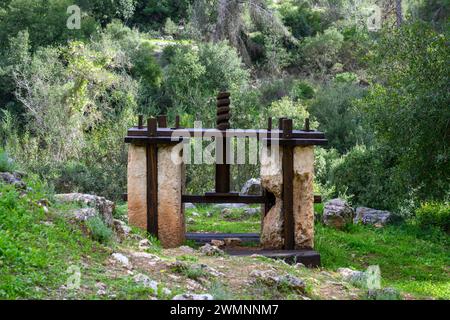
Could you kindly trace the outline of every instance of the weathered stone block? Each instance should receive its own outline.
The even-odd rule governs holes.
[[[128,179],[127,183],[128,203],[128,216],[129,224],[145,229],[147,228],[147,183],[146,152],[146,148],[141,146],[129,145],[128,154]]]
[[[184,207],[181,200],[184,183],[184,165],[179,161],[173,161],[172,157],[175,153],[177,146],[159,146],[158,149],[158,236],[162,246],[167,248],[172,247],[176,247],[182,245],[185,239],[185,230]]]
[[[314,148],[310,146],[303,147],[299,146],[294,148],[294,170],[293,193],[293,209],[295,228],[294,226],[295,238],[295,248],[313,248],[314,244],[314,195],[313,190],[314,168]]]

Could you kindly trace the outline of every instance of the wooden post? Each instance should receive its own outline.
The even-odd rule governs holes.
[[[157,237],[158,235],[158,210],[157,212],[158,203],[157,192],[158,192],[157,169],[157,144],[148,144],[146,149],[147,155],[147,232]],[[151,118],[146,122],[148,123],[147,130],[147,135],[150,137],[155,137],[157,134],[157,121],[155,118]]]
[[[139,115],[138,118],[138,129],[142,129],[143,127],[143,115]]]
[[[161,128],[166,128],[167,126],[167,116],[165,115],[161,115],[157,116],[158,127],[159,126]]]
[[[283,181],[283,203],[284,225],[284,238],[285,244],[284,246],[286,250],[293,250],[295,246],[294,231],[293,201],[293,147],[289,146],[284,146],[283,151],[282,163]],[[290,139],[292,136],[292,119],[284,119],[281,121],[283,130],[282,137],[284,139]]]

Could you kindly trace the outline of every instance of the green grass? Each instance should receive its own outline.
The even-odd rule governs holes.
[[[380,265],[383,285],[390,286],[419,297],[429,296],[442,299],[450,299],[450,274],[449,270],[450,260],[449,236],[437,230],[420,231],[413,225],[405,224],[385,227],[380,229],[362,226],[352,226],[343,232],[318,224],[316,227],[315,248],[320,252],[323,266],[330,269],[336,269],[340,267],[351,267],[356,269],[363,270],[370,265]]]
[[[201,206],[199,205],[194,209],[186,209],[186,219],[192,218],[194,222],[192,223],[187,223],[187,228],[188,232],[208,232],[231,233],[256,233],[260,232],[261,222],[260,215],[256,214],[248,218],[244,213],[244,209],[238,208],[231,210],[231,214],[225,218],[221,214],[221,209],[208,205]],[[198,213],[198,216],[193,216],[193,212]],[[210,216],[207,216],[209,212]]]
[[[37,205],[39,199],[48,198],[47,187],[42,185],[37,181],[25,181],[33,190],[23,197],[11,186],[0,183],[0,299],[109,299],[113,298],[124,299],[148,299],[152,294],[149,289],[137,285],[129,275],[111,277],[107,272],[107,268],[104,264],[112,253],[116,244],[112,242],[106,246],[86,235],[87,230],[76,223],[69,223],[62,213],[73,208],[69,206],[53,204],[48,213]],[[70,290],[60,289],[68,283],[69,277],[74,274],[67,271],[72,265],[80,270],[80,290]],[[109,292],[114,292],[115,296],[100,296],[96,295],[95,283],[99,281],[106,283]]]
[[[335,230],[317,222],[315,230],[315,249],[321,254],[322,264],[326,269],[335,270],[340,267],[349,267],[361,270],[365,270],[369,265],[380,265],[383,286],[391,286],[403,292],[409,293],[417,297],[431,297],[441,299],[450,299],[450,239],[448,235],[438,229],[426,229],[422,230],[412,224],[405,224],[393,225],[378,229],[366,226],[354,225],[343,231]],[[188,230],[193,231],[237,233],[260,232],[260,219],[259,215],[247,218],[237,209],[233,210],[236,215],[241,215],[241,219],[228,220],[221,216],[220,211],[210,206],[197,206],[197,208],[187,210],[186,216],[194,218],[194,223],[188,225]],[[320,214],[323,210],[323,205],[317,203],[314,210]],[[192,212],[197,212],[200,216],[192,217]],[[206,216],[206,212],[212,212],[211,218]]]

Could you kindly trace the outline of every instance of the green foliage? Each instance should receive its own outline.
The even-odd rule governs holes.
[[[335,187],[335,194],[347,194],[352,196],[353,203],[378,208],[395,209],[404,195],[399,187],[401,186],[401,181],[393,167],[393,163],[395,163],[395,157],[389,149],[373,148],[368,148],[364,146],[356,146],[338,160],[334,162],[329,175],[329,184]]]
[[[338,55],[344,41],[343,35],[335,28],[329,28],[313,37],[309,37],[305,38],[301,45],[301,54],[300,52],[302,69],[310,73],[317,72],[324,74],[338,62]]]
[[[364,126],[363,114],[354,106],[354,101],[363,97],[365,93],[364,89],[349,81],[342,81],[342,77],[346,80],[352,77],[352,74],[344,74],[339,77],[333,82],[322,87],[316,94],[316,99],[312,102],[309,110],[311,114],[319,123],[318,129],[326,134],[330,147],[335,148],[340,152],[344,153],[357,144],[362,144],[370,142],[370,135]]]
[[[417,196],[423,200],[444,198],[449,189],[450,176],[449,163],[449,143],[450,139],[448,127],[450,96],[448,89],[450,71],[448,41],[443,34],[439,34],[426,24],[418,23],[410,25],[406,24],[401,28],[390,32],[385,32],[379,42],[377,53],[372,62],[372,74],[381,81],[373,86],[360,105],[370,122],[378,143],[391,149],[398,158],[398,162],[394,164],[404,178],[404,185],[408,190],[417,189]]]
[[[302,38],[312,36],[324,30],[329,22],[324,19],[323,15],[320,11],[312,9],[307,1],[297,0],[290,0],[286,1],[282,1],[278,8],[278,10],[284,23],[290,30],[295,37],[299,39]]]
[[[270,105],[269,110],[269,115],[275,118],[286,117],[293,119],[294,126],[302,128],[306,118],[309,118],[309,113],[306,108],[301,102],[297,101],[296,102],[287,97],[285,97],[280,100],[275,101]],[[311,128],[317,128],[317,123],[312,120],[311,124]]]
[[[88,219],[86,222],[90,235],[92,239],[104,244],[109,242],[112,238],[113,234],[112,230],[106,226],[106,225],[100,217],[96,216]]]
[[[147,85],[153,87],[159,87],[161,83],[162,79],[162,72],[161,68],[154,58],[154,48],[149,42],[143,42],[135,54],[134,65],[132,71],[136,77],[141,77],[142,81]]]
[[[15,166],[12,160],[3,149],[0,148],[0,172],[11,172],[14,170]]]
[[[11,0],[9,4],[4,10],[0,10],[0,43],[7,43],[9,37],[16,36],[19,31],[27,30],[30,36],[30,42],[33,48],[66,42],[70,39],[87,39],[90,34],[94,32],[98,25],[91,15],[82,15],[81,24],[81,29],[67,29],[66,24],[68,17],[67,8],[72,5],[77,4],[71,0],[48,0],[43,3],[43,1],[17,0]]]
[[[419,225],[424,228],[437,227],[442,229],[443,231],[450,232],[450,204],[448,203],[429,202],[421,205],[415,212],[415,217]]]

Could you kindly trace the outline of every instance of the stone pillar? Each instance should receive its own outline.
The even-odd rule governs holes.
[[[293,200],[294,230],[295,245],[296,249],[314,248],[314,198],[313,189],[314,167],[314,148],[311,146],[296,146],[293,151]],[[279,158],[268,157],[264,146],[261,155],[261,186],[275,195],[275,204],[269,211],[263,220],[261,235],[261,244],[266,249],[283,249],[284,241],[283,225],[284,225],[282,192],[283,188],[282,157],[282,148],[280,148]]]
[[[176,161],[172,161],[172,151],[179,146],[159,145],[157,157],[158,163],[158,173],[157,177],[158,181],[158,237],[163,247],[175,247],[183,244],[185,237],[185,230],[184,207],[181,199],[184,186],[184,165],[181,160],[181,155]],[[129,145],[128,162],[128,219],[130,224],[143,229],[147,229],[147,167],[146,146]]]
[[[279,147],[279,156],[269,156],[267,153],[268,146],[263,146],[261,154],[261,184],[264,189],[274,194],[275,198],[275,204],[268,212],[264,218],[262,224],[260,241],[262,246],[266,249],[282,249],[284,244],[283,223],[284,222],[282,209],[283,205],[282,196],[283,185],[282,162],[282,151]]]
[[[173,151],[179,150],[179,146],[174,146],[160,145],[158,148],[158,237],[163,247],[167,248],[172,247],[176,247],[182,245],[185,239],[185,228],[184,207],[181,199],[184,186],[184,164],[178,154],[176,161],[173,161],[172,156]]]
[[[128,215],[129,224],[145,229],[147,228],[147,176],[146,153],[146,147],[130,144],[128,151],[128,175],[127,179]]]
[[[295,225],[295,246],[297,249],[310,248],[314,248],[314,195],[313,191],[314,167],[314,146],[298,146],[294,148],[294,162],[293,201],[293,210]]]

